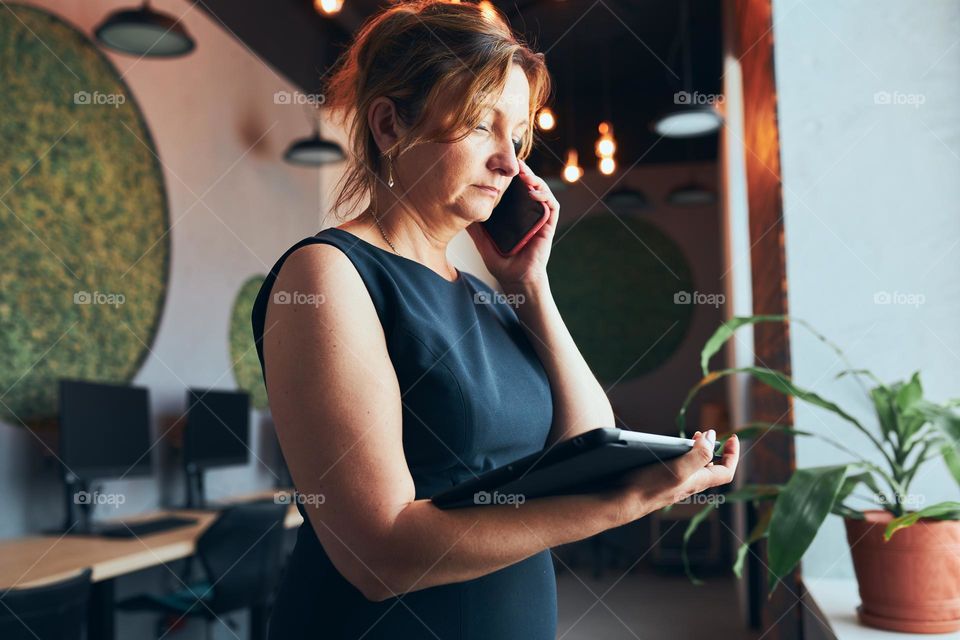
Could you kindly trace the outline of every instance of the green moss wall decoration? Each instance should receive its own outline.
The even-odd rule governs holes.
[[[265,276],[258,275],[250,278],[243,284],[237,294],[232,308],[229,335],[230,356],[236,381],[240,388],[250,394],[250,405],[261,410],[268,407],[267,394],[263,381],[259,359],[253,338],[251,323],[251,316],[254,303]]]
[[[660,230],[648,222],[630,216],[620,216],[620,221],[607,213],[586,217],[568,230],[559,228],[548,266],[551,288],[570,332],[591,368],[600,381],[607,384],[636,377],[660,366],[680,345],[689,327],[694,305],[674,303],[676,292],[693,292],[691,270],[680,248]]]
[[[162,172],[149,131],[134,98],[112,64],[85,35],[53,15],[32,7],[8,4],[0,12],[0,68],[3,74],[0,97],[0,232],[4,246],[0,256],[0,420],[17,424],[56,415],[57,378],[72,377],[115,382],[131,381],[147,355],[155,335],[166,294],[169,255],[168,210]]]

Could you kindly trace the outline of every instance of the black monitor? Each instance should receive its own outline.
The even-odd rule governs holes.
[[[128,385],[61,379],[59,390],[59,409],[60,457],[66,468],[66,473],[85,483],[96,478],[149,475],[152,469],[151,458],[149,395],[147,388]]]
[[[244,392],[190,388],[187,392],[187,408],[183,450],[186,475],[186,508],[204,508],[206,504],[204,485],[204,471],[212,468],[246,464],[250,459],[249,438],[249,418],[250,408],[249,395]]]
[[[59,382],[59,456],[63,465],[66,514],[62,533],[88,534],[93,531],[91,516],[95,502],[88,490],[93,479],[148,475],[152,472],[151,456],[149,394],[147,388],[63,378]]]
[[[218,467],[247,464],[250,458],[249,439],[249,420],[250,408],[249,393],[234,391],[222,391],[190,388],[187,393],[187,410],[184,437],[184,461],[188,468],[203,470]]]

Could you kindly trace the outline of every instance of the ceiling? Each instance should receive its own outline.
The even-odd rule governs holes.
[[[536,51],[544,51],[554,84],[551,105],[558,117],[558,126],[553,132],[540,132],[541,139],[529,161],[534,170],[558,170],[573,139],[582,165],[592,163],[598,123],[609,116],[618,142],[618,166],[693,161],[711,161],[717,158],[717,135],[688,140],[661,139],[649,129],[649,122],[672,105],[674,93],[687,87],[702,93],[719,94],[721,86],[721,0],[692,0],[689,5],[691,83],[685,84],[680,29],[682,4],[679,0],[492,0]],[[345,0],[344,9],[335,17],[323,17],[313,9],[311,0],[279,0],[239,3],[234,0],[205,0],[201,5],[272,68],[306,91],[315,91],[323,74],[328,70],[362,21],[388,3],[384,0]]]

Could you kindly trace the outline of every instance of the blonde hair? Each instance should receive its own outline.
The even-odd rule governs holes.
[[[367,115],[373,100],[383,96],[390,98],[407,133],[382,154],[392,158],[424,142],[454,142],[467,136],[505,87],[510,66],[515,63],[524,71],[530,86],[529,121],[518,156],[525,159],[532,150],[535,116],[550,96],[551,84],[542,53],[535,53],[511,31],[503,14],[487,2],[483,8],[476,4],[433,0],[417,0],[395,4],[365,21],[350,46],[339,59],[325,87],[325,104],[348,130],[351,153],[347,170],[341,178],[333,213],[368,196],[376,209],[376,182],[382,180],[383,158],[370,130]],[[440,123],[431,132],[425,129],[435,113]]]

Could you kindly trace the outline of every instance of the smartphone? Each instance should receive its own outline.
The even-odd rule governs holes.
[[[546,222],[549,216],[549,208],[547,204],[532,198],[526,185],[519,176],[515,176],[505,191],[489,218],[481,223],[481,226],[493,243],[500,256],[509,257],[517,254]]]

